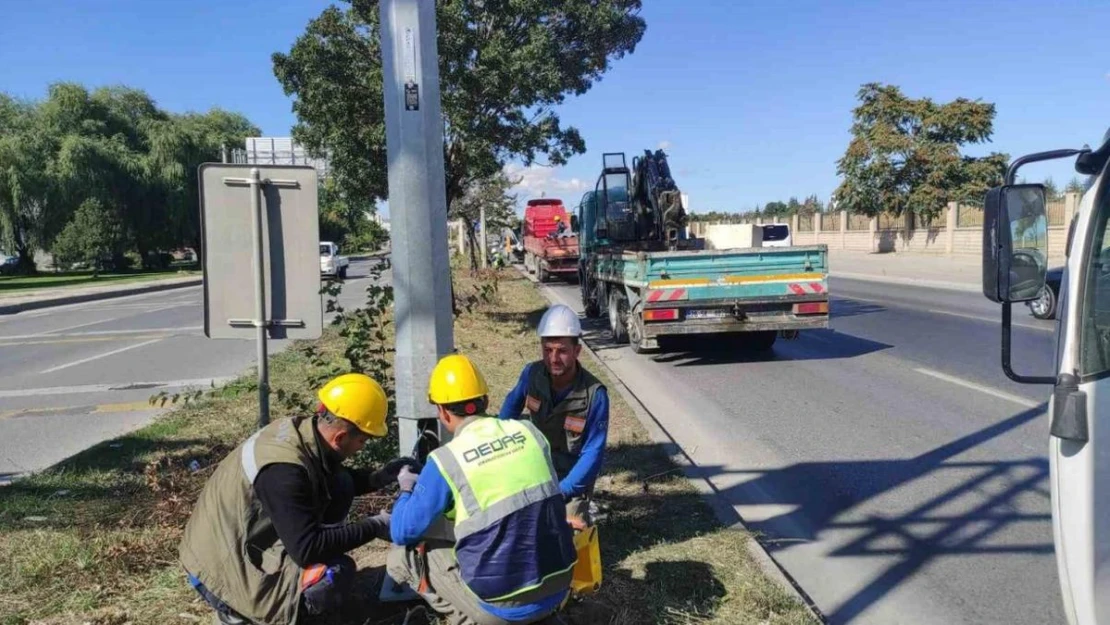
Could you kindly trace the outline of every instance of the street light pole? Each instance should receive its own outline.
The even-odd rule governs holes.
[[[395,298],[396,353],[394,370],[401,453],[407,455],[414,449],[424,431],[432,430],[441,435],[433,412],[427,400],[426,383],[439,357],[453,351],[453,323],[448,252],[445,177],[434,2],[413,0],[381,0],[380,13],[388,167],[389,202],[392,226],[392,261]]]

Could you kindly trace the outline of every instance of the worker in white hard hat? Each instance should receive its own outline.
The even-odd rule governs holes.
[[[592,496],[594,485],[603,465],[609,423],[609,402],[606,389],[598,379],[582,367],[580,360],[582,330],[578,315],[566,305],[554,305],[543,315],[538,330],[541,346],[541,359],[526,365],[516,385],[505,399],[499,414],[502,419],[526,417],[547,437],[562,492],[567,501],[567,515],[589,524],[589,501]]]

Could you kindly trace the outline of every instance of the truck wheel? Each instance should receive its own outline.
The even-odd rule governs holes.
[[[759,331],[743,333],[742,337],[747,340],[744,342],[748,349],[758,352],[766,352],[771,351],[778,335],[778,331]]]
[[[542,283],[546,283],[550,281],[550,274],[546,268],[544,267],[542,263],[539,263],[537,273],[538,271],[538,280]]]
[[[644,331],[643,330],[643,323],[639,313],[634,312],[630,312],[627,317],[627,324],[626,322],[629,343],[630,347],[634,353],[642,354],[650,350],[643,346]]]
[[[628,336],[626,322],[626,313],[627,304],[622,293],[614,291],[609,294],[608,309],[610,326],[613,336],[614,342],[621,344],[628,341]]]
[[[347,275],[348,267],[344,266],[339,272],[338,277],[343,280],[347,280]]]

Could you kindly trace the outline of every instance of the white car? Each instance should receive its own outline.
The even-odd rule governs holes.
[[[342,279],[346,279],[349,265],[349,258],[339,255],[339,248],[335,243],[328,241],[320,241],[320,266],[322,275]]]
[[[790,228],[789,224],[767,224],[762,226],[763,231],[762,236],[762,247],[788,247],[792,246],[792,242]]]

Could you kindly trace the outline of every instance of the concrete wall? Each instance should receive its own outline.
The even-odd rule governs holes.
[[[909,233],[902,227],[879,229],[879,218],[870,218],[868,230],[848,230],[849,216],[845,211],[814,215],[811,226],[802,222],[796,214],[789,220],[794,245],[826,244],[831,250],[866,252],[894,252],[912,254],[979,257],[982,249],[982,226],[957,227],[958,207],[952,202],[943,213],[939,222],[926,227],[920,226]],[[1049,256],[1052,260],[1063,261],[1067,232],[1078,205],[1079,194],[1070,193],[1065,195],[1063,224],[1048,227]],[[696,223],[691,225],[691,232],[697,234],[705,231],[706,224]],[[773,219],[757,219],[755,223],[772,223]],[[799,227],[806,227],[806,231],[801,231]]]

